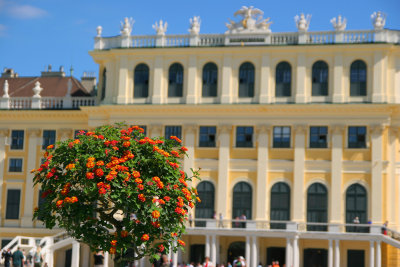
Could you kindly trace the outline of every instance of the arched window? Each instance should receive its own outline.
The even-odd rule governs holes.
[[[362,185],[358,184],[353,184],[347,189],[346,194],[346,223],[352,224],[357,216],[359,221],[362,225],[363,224],[367,223],[367,194],[366,190]],[[347,231],[356,232],[366,232],[369,230],[364,227],[355,227],[351,226],[347,227]]]
[[[286,183],[282,182],[277,182],[279,183],[274,184],[271,189],[270,210],[270,220],[273,221],[290,221],[290,188]],[[273,229],[285,229],[287,225],[278,223],[271,223],[270,228]]]
[[[215,200],[215,192],[214,185],[210,182],[204,181],[200,183],[199,183],[197,187],[198,195],[201,200],[202,201],[196,204],[195,214],[195,218],[202,218],[209,219],[213,218],[213,214],[215,210],[214,206]],[[199,227],[206,227],[205,222],[196,222],[196,226]]]
[[[276,70],[276,74],[275,78],[276,84],[275,93],[276,97],[286,97],[291,96],[291,67],[289,63],[287,62],[281,62],[277,65]]]
[[[168,93],[168,97],[182,97],[183,95],[183,67],[180,63],[175,63],[170,66],[169,71],[169,80]]]
[[[104,100],[105,96],[106,88],[106,68],[104,68],[102,76],[102,81],[101,96],[101,100]]]
[[[255,69],[253,64],[249,62],[245,62],[240,66],[239,71],[239,97],[254,97],[254,89],[255,73]]]
[[[203,68],[203,75],[202,96],[204,97],[216,97],[217,95],[218,70],[217,65],[211,62],[206,64],[205,64]]]
[[[326,223],[328,217],[327,212],[328,206],[327,208],[328,202],[327,189],[323,184],[319,183],[314,183],[308,188],[307,195],[307,222],[322,223]],[[323,225],[307,225],[307,231],[327,231],[327,226]]]
[[[313,64],[312,69],[312,96],[328,96],[328,66],[326,62],[322,61],[318,61]]]
[[[234,219],[244,219],[243,215],[245,216],[247,220],[251,219],[252,215],[252,189],[250,185],[246,182],[240,182],[235,185],[233,190],[232,217]],[[232,227],[245,227],[245,223],[242,223],[234,222]]]
[[[350,69],[350,96],[366,96],[367,94],[366,86],[367,74],[367,67],[364,61],[360,60],[356,60],[351,64]]]
[[[149,85],[149,67],[145,64],[141,64],[137,65],[134,71],[134,98],[147,98],[149,93],[148,91]]]

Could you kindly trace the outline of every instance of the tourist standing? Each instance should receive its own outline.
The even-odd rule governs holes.
[[[12,255],[10,247],[9,249],[8,247],[7,251],[3,251],[1,256],[4,260],[4,267],[10,267],[10,263]]]
[[[23,261],[24,257],[22,252],[21,251],[19,246],[17,250],[18,251],[15,251],[12,255],[12,257],[13,267],[19,267],[23,266]]]
[[[209,257],[207,255],[205,258],[205,263],[204,261],[203,267],[214,267],[214,264],[211,262]]]

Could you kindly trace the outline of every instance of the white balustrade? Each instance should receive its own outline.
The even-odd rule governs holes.
[[[96,97],[73,97],[69,98],[72,102],[72,106],[67,106],[66,104],[67,102],[65,97],[42,97],[39,99],[40,103],[40,109],[77,109],[81,106],[94,106],[97,104]],[[32,99],[34,98],[28,97],[10,97],[8,99],[9,103],[4,109],[17,110],[32,109]]]

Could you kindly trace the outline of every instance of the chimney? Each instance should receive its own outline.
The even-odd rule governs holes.
[[[4,67],[3,72],[1,75],[2,78],[18,78],[18,73],[15,73],[13,69],[11,68],[5,68]]]
[[[41,77],[65,77],[64,67],[62,66],[60,66],[59,71],[52,71],[52,67],[51,64],[49,64],[46,71],[41,72]]]
[[[95,72],[89,72],[85,71],[83,74],[83,76],[81,78],[81,83],[87,91],[92,95],[96,87],[97,81],[95,74]]]

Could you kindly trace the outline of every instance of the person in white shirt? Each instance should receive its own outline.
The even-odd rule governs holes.
[[[203,265],[203,267],[214,267],[214,264],[211,262],[209,257],[207,257],[209,256],[205,257],[205,261]]]

